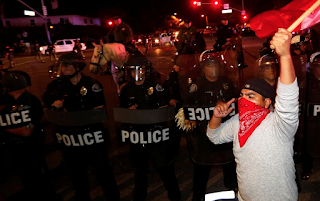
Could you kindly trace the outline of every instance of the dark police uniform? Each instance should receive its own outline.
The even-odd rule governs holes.
[[[180,200],[181,196],[177,180],[175,176],[174,169],[173,156],[171,150],[172,145],[170,140],[172,136],[170,134],[167,141],[163,141],[144,144],[130,144],[130,151],[131,161],[135,170],[135,176],[134,201],[142,201],[146,199],[147,195],[147,178],[148,168],[150,161],[162,180],[168,192],[168,196],[170,200]],[[165,101],[162,97],[163,88],[146,79],[142,85],[136,85],[135,82],[128,82],[122,89],[120,95],[120,107],[128,108],[133,105],[137,105],[137,109],[155,109],[164,105]],[[148,131],[163,130],[168,128],[167,123],[158,123],[160,124],[139,125],[127,124],[123,126],[125,130],[144,131]]]
[[[41,102],[32,94],[26,91],[25,91],[16,99],[9,96],[2,100],[6,102],[1,101],[0,112],[0,122],[1,144],[0,146],[2,150],[7,149],[12,156],[14,169],[16,169],[19,175],[26,194],[24,198],[27,200],[34,200],[38,201],[49,200],[59,200],[59,197],[55,193],[54,189],[46,179],[42,173],[42,168],[45,162],[45,155],[43,147],[43,144],[45,136],[41,122],[43,111]],[[33,131],[30,136],[20,136],[12,134],[7,130],[25,127],[29,129],[32,125]],[[5,87],[10,85],[4,83]],[[15,87],[14,82],[11,86]],[[26,83],[24,87],[28,87]]]
[[[108,200],[113,201],[120,200],[120,196],[114,176],[112,168],[109,163],[108,152],[108,146],[107,142],[109,137],[108,129],[104,128],[102,123],[98,123],[93,125],[75,126],[58,126],[55,130],[57,139],[62,148],[64,159],[69,169],[72,180],[74,184],[76,200],[90,200],[90,190],[87,172],[89,167],[90,167],[97,179]],[[58,79],[49,84],[43,98],[46,106],[50,108],[52,103],[56,100],[63,100],[64,109],[68,111],[80,111],[91,110],[98,106],[105,105],[105,101],[103,93],[103,89],[100,83],[92,78],[82,75],[80,81],[74,86],[69,79]]]
[[[198,30],[196,27],[190,26],[189,28],[185,27],[181,28],[179,31],[179,33],[177,37],[179,41],[178,45],[177,46],[177,50],[180,54],[182,52],[186,44],[185,43],[186,39],[188,41],[190,41],[191,36],[197,34]]]
[[[224,176],[224,184],[226,188],[235,189],[237,186],[234,157],[232,151],[232,143],[217,145],[213,145],[208,139],[206,135],[206,129],[209,121],[212,114],[209,115],[209,118],[205,118],[206,110],[203,110],[202,116],[196,116],[196,127],[187,133],[188,148],[190,156],[194,165],[193,197],[193,201],[199,201],[204,199],[207,183],[212,165],[217,165],[222,164]],[[220,76],[215,82],[208,81],[203,75],[193,84],[192,83],[189,90],[191,94],[188,102],[190,106],[197,108],[208,108],[216,106],[218,101],[223,101],[225,102],[237,97],[239,94],[237,89],[233,82],[229,78]]]
[[[227,39],[232,37],[233,33],[232,29],[229,25],[225,25],[221,24],[217,29],[217,40],[215,44],[214,43],[214,48],[216,51],[220,51],[225,50],[221,47],[227,42]]]

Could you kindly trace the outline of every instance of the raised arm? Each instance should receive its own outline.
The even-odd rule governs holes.
[[[281,28],[279,28],[277,33],[275,33],[275,34],[270,42],[270,44],[275,47],[274,48],[275,51],[279,57],[280,61],[280,82],[283,84],[290,84],[294,82],[296,78],[294,67],[292,62],[290,50],[291,40],[292,36],[290,32],[285,29]]]

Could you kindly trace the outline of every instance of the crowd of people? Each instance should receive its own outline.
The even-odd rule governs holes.
[[[182,201],[181,188],[175,173],[175,157],[179,154],[180,140],[185,133],[190,159],[193,165],[193,174],[192,201],[204,201],[210,172],[214,165],[222,165],[224,187],[237,193],[235,200],[298,200],[298,184],[294,160],[296,133],[300,130],[309,134],[303,137],[301,148],[303,168],[302,179],[309,179],[313,165],[313,159],[317,154],[314,141],[319,125],[314,117],[310,117],[299,126],[299,103],[302,99],[300,90],[305,89],[304,104],[318,101],[316,92],[319,88],[320,53],[314,53],[308,47],[308,40],[303,39],[292,45],[292,34],[281,27],[268,42],[266,46],[272,45],[273,49],[259,59],[255,78],[248,80],[241,87],[230,71],[232,68],[223,52],[230,50],[236,52],[239,69],[247,67],[244,61],[242,49],[236,49],[230,44],[234,44],[234,33],[228,25],[228,19],[221,19],[221,25],[217,31],[217,42],[211,51],[207,50],[191,20],[185,20],[185,26],[179,31],[177,50],[179,54],[173,62],[173,70],[164,82],[160,82],[160,74],[154,69],[151,61],[134,46],[131,27],[122,21],[121,17],[117,16],[113,18],[115,26],[105,38],[108,43],[122,43],[130,56],[124,65],[126,82],[117,86],[120,110],[115,111],[118,143],[127,148],[127,153],[122,153],[121,165],[134,171],[133,201],[143,201],[147,199],[148,171],[153,168],[159,175],[171,201]],[[103,123],[107,120],[104,86],[97,80],[83,73],[86,63],[78,40],[73,52],[61,55],[55,64],[61,75],[48,84],[40,100],[28,91],[31,81],[29,75],[22,71],[6,70],[0,64],[0,118],[1,146],[9,150],[24,188],[25,198],[29,200],[62,200],[43,173],[42,168],[45,162],[44,141],[44,111],[47,111],[47,121],[53,124],[52,131],[60,148],[75,191],[75,201],[90,201],[90,182],[88,178],[88,169],[94,174],[107,200],[118,201],[121,197],[109,157],[110,134],[108,126]],[[310,69],[301,85],[301,75],[296,74],[292,57],[305,54],[310,64]],[[117,67],[111,61],[110,72],[115,73]],[[42,54],[36,54],[36,60],[43,63]],[[172,111],[177,116],[169,115],[162,110]],[[35,51],[39,52],[39,44],[35,43]],[[50,59],[56,60],[54,53]],[[14,69],[14,63],[9,65]]]

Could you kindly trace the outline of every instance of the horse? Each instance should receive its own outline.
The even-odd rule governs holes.
[[[93,54],[91,60],[89,69],[91,73],[96,74],[101,73],[104,71],[108,71],[108,67],[104,68],[102,67],[108,64],[108,62],[111,62],[111,69],[109,73],[111,73],[116,84],[118,93],[120,92],[119,81],[120,75],[120,71],[119,67],[121,67],[125,64],[129,57],[129,53],[126,50],[125,46],[121,43],[106,43],[104,44],[100,43],[99,45],[95,43],[92,43],[94,47]]]
[[[110,61],[116,65],[114,66],[123,66],[123,64],[127,61],[129,54],[126,50],[124,45],[121,43],[110,43],[100,44],[92,43],[94,47],[93,54],[91,60],[89,69],[91,73],[96,74],[100,73],[104,70],[102,66],[106,65],[109,61]]]

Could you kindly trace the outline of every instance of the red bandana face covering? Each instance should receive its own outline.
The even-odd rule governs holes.
[[[241,147],[243,146],[252,133],[260,124],[265,118],[270,111],[270,110],[257,105],[254,103],[244,98],[240,98],[238,102],[239,116],[240,126],[238,135],[240,146]]]

